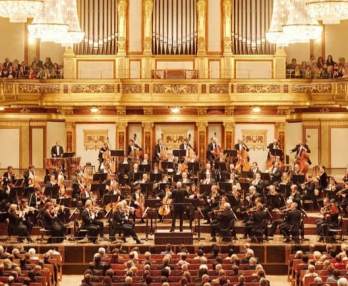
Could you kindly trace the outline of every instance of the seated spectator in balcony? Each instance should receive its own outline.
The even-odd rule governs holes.
[[[297,62],[296,58],[292,58],[291,62],[288,64],[287,64],[286,68],[289,72],[289,76],[292,77],[293,77],[295,73],[295,69],[297,66]]]

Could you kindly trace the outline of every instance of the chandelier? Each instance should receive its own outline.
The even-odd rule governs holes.
[[[70,47],[74,44],[80,43],[83,40],[85,33],[81,31],[77,10],[77,1],[75,0],[64,0],[64,13],[65,17],[64,21],[69,26],[68,31],[66,36],[62,40],[62,45],[66,47]]]
[[[283,31],[283,25],[287,24],[288,12],[288,4],[289,0],[274,0],[273,5],[273,10],[271,22],[270,27],[267,33],[266,32],[266,37],[267,41],[280,47],[289,45],[288,44],[286,40],[285,35]]]
[[[0,17],[9,18],[10,22],[15,23],[23,23],[27,22],[27,18],[34,18],[39,12],[43,5],[43,0],[0,0]]]
[[[63,39],[67,37],[68,27],[64,20],[64,13],[63,9],[64,7],[61,0],[46,0],[42,8],[37,17],[34,18],[33,23],[28,26],[29,37],[33,39],[39,39],[44,42],[51,42],[62,43]]]
[[[348,19],[348,0],[307,0],[306,2],[308,13],[314,18],[323,22],[323,24],[339,24],[341,20]]]
[[[321,38],[322,26],[307,12],[305,0],[290,0],[288,7],[289,10],[287,22],[283,27],[283,29],[285,36],[285,40],[289,43],[307,43],[311,40],[317,40]]]

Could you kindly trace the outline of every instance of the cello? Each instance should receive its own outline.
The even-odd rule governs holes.
[[[309,166],[309,161],[310,159],[306,148],[302,145],[300,145],[300,149],[298,153],[297,157],[295,161],[295,164],[298,164],[301,172],[304,174],[305,174],[308,172]]]
[[[251,168],[249,160],[249,155],[247,149],[248,149],[246,145],[243,142],[243,146],[242,150],[238,150],[237,153],[237,158],[238,160],[235,168],[241,172],[249,172]]]

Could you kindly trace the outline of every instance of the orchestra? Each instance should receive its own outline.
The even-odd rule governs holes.
[[[177,148],[186,151],[186,156],[178,157],[167,148],[161,138],[156,143],[153,161],[132,138],[124,156],[117,162],[115,171],[107,167],[108,162],[116,162],[112,157],[108,143],[103,144],[98,153],[99,167],[97,173],[93,174],[89,165],[77,168],[69,186],[64,168],[47,170],[46,183],[40,185],[34,166],[30,166],[23,174],[23,179],[17,179],[13,168],[9,166],[1,178],[0,199],[0,211],[8,214],[0,218],[9,221],[12,234],[17,236],[20,241],[26,240],[31,241],[32,227],[40,223],[50,234],[49,242],[62,242],[68,230],[67,223],[80,221],[79,230],[87,230],[87,237],[93,244],[104,238],[104,230],[109,224],[109,240],[116,241],[116,234],[121,233],[124,241],[130,235],[137,243],[141,242],[136,233],[135,226],[146,222],[148,215],[152,213],[161,222],[171,218],[170,232],[176,231],[176,220],[179,219],[179,231],[183,231],[185,219],[189,218],[189,227],[191,229],[197,210],[211,227],[211,237],[214,242],[217,234],[230,238],[236,238],[234,224],[238,220],[244,221],[245,237],[259,242],[276,232],[278,227],[286,242],[292,240],[299,243],[300,223],[303,218],[303,200],[312,200],[314,205],[319,207],[322,200],[324,205],[321,211],[323,219],[318,222],[318,233],[323,240],[330,236],[330,227],[338,223],[337,218],[340,208],[347,212],[348,201],[346,193],[348,179],[338,184],[322,167],[314,168],[311,174],[302,167],[310,163],[308,145],[300,143],[294,148],[295,158],[293,164],[285,164],[282,150],[277,139],[269,144],[264,171],[256,162],[252,162],[249,148],[242,139],[235,146],[231,156],[224,156],[224,152],[215,138],[211,138],[207,150],[206,164],[202,166],[190,141],[186,137]],[[62,152],[56,143],[52,148],[52,157],[58,157]],[[157,201],[157,207],[151,206],[151,201]],[[268,224],[272,226],[270,231],[266,229]],[[335,203],[342,198],[341,204]]]

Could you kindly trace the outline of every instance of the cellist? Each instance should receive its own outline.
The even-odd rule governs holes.
[[[291,152],[295,152],[296,154],[295,159],[295,163],[298,163],[300,167],[301,172],[305,174],[308,170],[308,168],[311,163],[311,161],[308,154],[311,152],[307,144],[300,142],[302,143],[297,144],[294,149],[291,150]]]
[[[237,152],[237,155],[238,161],[236,165],[236,169],[240,170],[241,172],[243,171],[247,172],[250,171],[249,154],[248,156],[249,149],[247,145],[241,140],[239,138],[238,142],[234,147]]]

